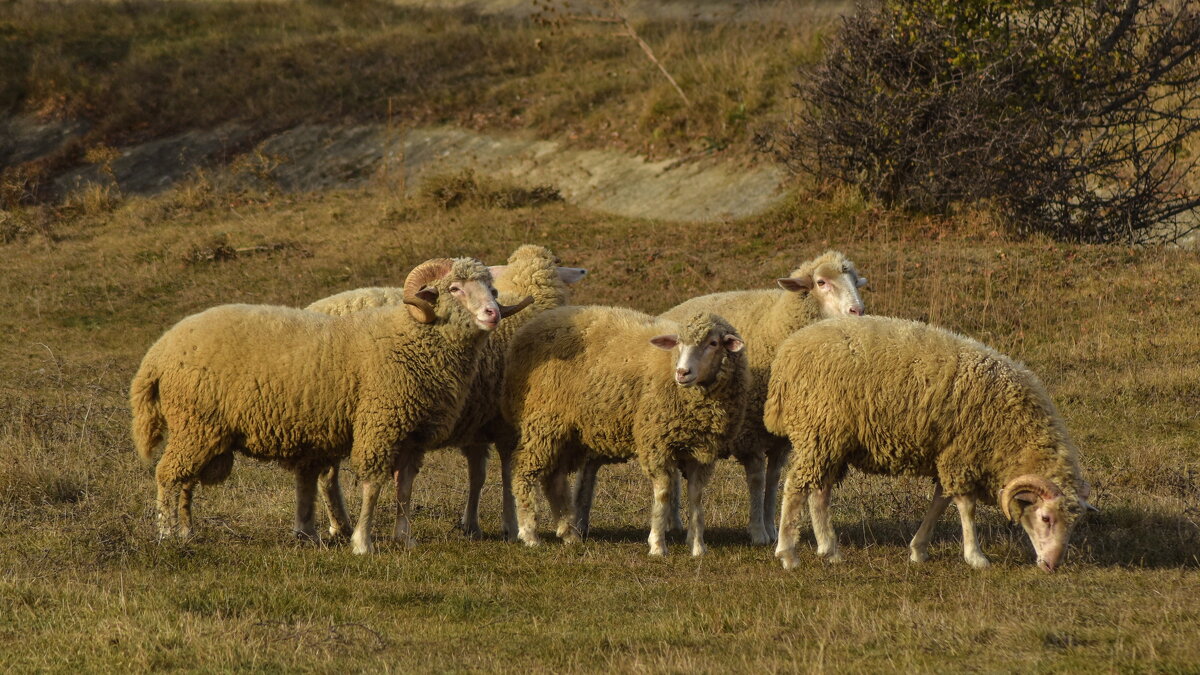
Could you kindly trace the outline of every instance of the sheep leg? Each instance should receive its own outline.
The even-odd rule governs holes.
[[[987,567],[991,564],[979,546],[974,520],[974,513],[976,501],[973,497],[959,495],[954,497],[956,507],[959,512],[963,533],[963,551],[966,562],[974,568],[982,569]]]
[[[835,563],[842,561],[836,534],[832,526],[831,515],[829,507],[832,485],[827,483],[822,488],[809,492],[809,505],[814,533],[817,543],[817,555],[825,557],[828,562]]]
[[[329,520],[329,533],[332,538],[349,537],[354,529],[346,510],[339,480],[339,467],[336,463],[319,473],[318,486]]]
[[[409,548],[415,546],[415,541],[411,536],[411,525],[410,521],[412,488],[414,480],[421,466],[421,458],[419,454],[414,453],[401,458],[399,466],[394,473],[396,490],[396,502],[397,513],[394,532],[394,538]]]
[[[355,554],[371,554],[374,550],[370,535],[374,511],[381,491],[382,481],[376,478],[362,481],[362,501],[357,525],[351,537],[352,549]]]
[[[671,472],[675,469],[667,467],[661,467],[651,472],[650,478],[652,483],[653,497],[650,535],[648,541],[650,548],[649,554],[653,556],[665,556],[667,551],[666,532],[669,525],[669,516]]]
[[[762,545],[769,544],[771,540],[764,524],[764,500],[766,477],[765,457],[760,453],[753,453],[737,457],[745,470],[749,499],[749,524],[748,529],[752,545]]]
[[[682,473],[677,470],[672,472],[671,488],[670,531],[677,532],[684,532],[685,528],[681,519]],[[689,486],[692,484],[689,479]]]
[[[513,457],[511,451],[503,451],[500,446],[496,446],[500,456],[502,491],[502,536],[509,541],[516,541],[518,531],[516,504],[513,491],[513,477],[512,473]]]
[[[802,506],[808,491],[794,487],[793,477],[789,475],[783,489],[783,499],[780,514],[779,534],[775,554],[776,558],[780,559],[784,569],[789,570],[794,569],[798,564],[796,553],[799,536],[799,524]]]
[[[317,543],[321,542],[315,526],[315,504],[318,475],[321,469],[310,467],[304,467],[295,469],[296,493],[296,509],[293,532],[297,536]]]
[[[560,429],[556,431],[548,420],[527,420],[521,431],[521,444],[513,459],[516,463],[513,479],[513,490],[518,522],[518,537],[528,546],[535,546],[541,543],[536,531],[537,523],[534,495],[539,480],[550,480],[548,475],[556,471],[565,440]]]
[[[768,541],[774,541],[779,536],[775,525],[777,517],[776,507],[781,474],[791,450],[785,446],[781,448],[776,448],[766,454],[766,468],[763,509],[763,525]]]
[[[576,482],[574,496],[574,504],[576,516],[576,528],[581,537],[587,537],[590,529],[590,514],[592,507],[596,480],[598,472],[603,462],[595,457],[590,457],[579,470]]]
[[[158,535],[159,541],[173,536],[178,528],[178,522],[179,484],[171,482],[166,483],[159,481],[157,492],[157,503]]]
[[[703,537],[705,525],[702,498],[703,492],[713,469],[712,465],[701,464],[690,460],[686,465],[688,488],[689,516],[688,542],[693,556],[700,556],[707,552]],[[673,478],[678,476],[680,472],[673,472]]]
[[[940,483],[935,483],[935,489],[931,503],[918,530],[910,542],[910,561],[917,563],[925,562],[928,558],[928,547],[936,524],[952,499],[943,495]]]
[[[575,519],[574,506],[568,479],[568,473],[563,467],[557,467],[544,479],[543,488],[551,509],[552,517],[556,523],[556,534],[565,544],[579,543],[579,536],[575,526]]]
[[[479,512],[480,498],[486,477],[488,454],[488,446],[481,444],[473,444],[462,449],[463,454],[467,460],[469,484],[466,504],[460,525],[464,533],[468,538],[477,539],[481,537],[482,533],[479,520]]]
[[[178,511],[179,516],[178,531],[179,538],[186,539],[192,535],[192,505],[195,482],[185,482],[179,487],[178,504]]]

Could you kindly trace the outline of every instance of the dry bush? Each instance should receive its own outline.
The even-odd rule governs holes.
[[[478,176],[473,169],[468,168],[457,172],[432,175],[423,181],[420,192],[424,199],[442,209],[449,209],[468,204],[477,208],[491,208],[512,209],[535,206],[561,201],[562,197],[557,188],[550,185],[540,185],[529,188],[503,181]]]
[[[1200,14],[1194,4],[1163,0],[1044,1],[889,0],[876,9],[858,8],[827,48],[823,62],[795,84],[794,95],[808,104],[789,127],[762,135],[759,142],[794,169],[852,182],[883,203],[945,213],[954,203],[994,199],[1018,234],[1044,232],[1060,238],[1091,242],[1174,240],[1195,226],[1181,218],[1200,205],[1200,196],[1187,182],[1200,160],[1186,145],[1200,133]]]

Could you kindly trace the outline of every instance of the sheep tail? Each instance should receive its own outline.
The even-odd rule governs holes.
[[[150,460],[154,455],[155,449],[162,443],[166,427],[164,418],[160,411],[158,398],[159,380],[158,374],[144,363],[131,383],[130,394],[130,402],[132,413],[132,435],[137,453],[145,460]]]

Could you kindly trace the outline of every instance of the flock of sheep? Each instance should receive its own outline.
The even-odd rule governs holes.
[[[694,556],[705,552],[702,492],[717,459],[734,456],[745,469],[749,498],[749,537],[756,545],[778,540],[776,555],[787,569],[795,566],[801,503],[807,498],[819,556],[841,560],[829,513],[830,491],[851,466],[867,472],[930,477],[936,482],[933,500],[910,546],[912,561],[925,561],[932,528],[952,498],[962,521],[964,558],[975,568],[989,564],[976,538],[973,515],[976,502],[995,503],[1029,534],[1041,568],[1051,572],[1061,563],[1073,523],[1090,506],[1075,447],[1044,388],[1025,367],[973,340],[918,322],[867,316],[858,290],[867,283],[850,260],[832,250],[801,265],[772,289],[718,293],[689,300],[656,317],[626,308],[568,305],[568,286],[584,277],[583,269],[563,267],[544,246],[518,247],[505,265],[489,267],[471,258],[432,259],[411,270],[402,288],[367,288],[340,293],[303,308],[227,304],[187,317],[168,330],[148,351],[130,387],[134,443],[147,460],[164,445],[156,470],[160,537],[189,537],[194,486],[221,482],[231,473],[234,451],[291,468],[296,478],[296,533],[318,540],[314,511],[318,489],[328,512],[330,536],[350,536],[355,554],[372,552],[372,518],[382,485],[394,477],[397,496],[396,538],[410,543],[410,492],[426,451],[457,446],[469,461],[469,492],[461,525],[469,536],[479,536],[479,502],[490,447],[496,448],[502,466],[504,535],[537,545],[535,494],[539,486],[549,503],[556,533],[566,543],[587,535],[593,489],[601,465],[636,458],[653,485],[650,554],[665,555],[667,530],[679,527],[680,480],[687,479],[688,543]],[[337,468],[348,457],[363,491],[358,521],[352,525],[343,503]],[[787,464],[778,532],[774,529],[777,488]]]

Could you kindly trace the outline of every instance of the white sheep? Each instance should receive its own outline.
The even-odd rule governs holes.
[[[934,500],[910,545],[912,561],[924,562],[933,527],[951,499],[955,501],[962,523],[964,558],[977,569],[989,565],[976,537],[973,514],[977,502],[998,503],[1007,517],[1022,524],[1034,545],[1040,567],[1052,572],[1061,562],[1076,516],[1091,507],[1086,500],[1091,490],[1081,476],[1076,448],[1041,382],[1022,365],[974,340],[914,321],[865,316],[860,319],[829,319],[799,331],[780,345],[772,370],[764,416],[765,429],[789,439],[793,449],[784,491],[777,555],[786,569],[794,568],[801,502],[807,492],[818,554],[834,562],[841,558],[828,507],[831,488],[853,466],[870,473],[932,477],[937,483]]]
[[[485,479],[489,445],[495,443],[502,463],[503,509],[506,531],[515,536],[516,526],[509,474],[513,435],[501,417],[498,403],[507,349],[512,337],[523,324],[541,312],[565,304],[569,295],[568,286],[581,280],[587,273],[586,269],[558,266],[556,256],[546,247],[524,244],[511,254],[505,266],[491,268],[499,301],[516,303],[524,298],[533,298],[528,308],[503,322],[490,334],[480,355],[474,379],[470,385],[462,413],[445,443],[446,447],[458,447],[467,460],[469,489],[461,525],[467,536],[479,537],[479,501]],[[335,315],[344,315],[372,307],[401,303],[403,289],[383,288],[365,288],[345,292],[314,302],[307,309]],[[420,467],[420,455],[411,452],[400,468],[397,481],[398,511],[396,537],[403,539],[410,537],[409,508],[413,480]],[[321,475],[321,492],[330,516],[330,534],[338,535],[345,531],[347,523],[335,466]],[[312,513],[311,504],[306,511]]]
[[[400,457],[443,442],[457,419],[485,337],[513,309],[495,303],[489,270],[475,259],[430,260],[411,271],[405,283],[405,304],[335,317],[282,306],[224,305],[187,317],[166,332],[148,351],[130,387],[134,439],[138,452],[148,460],[166,435],[167,443],[156,468],[160,536],[188,536],[191,531],[191,498],[196,481],[218,482],[228,474],[233,451],[277,462],[296,472],[298,492],[311,504],[317,473],[348,455],[362,479],[363,502],[352,540],[355,553],[371,552],[371,520],[381,484],[392,473]],[[297,512],[298,526],[303,526],[303,513]]]
[[[868,281],[860,276],[854,264],[838,251],[826,251],[822,255],[803,263],[787,277],[775,280],[780,288],[716,293],[690,299],[663,313],[663,318],[679,321],[699,311],[709,311],[724,317],[737,326],[749,345],[747,352],[751,383],[745,423],[738,439],[732,446],[732,455],[744,466],[749,494],[749,532],[752,543],[762,545],[774,540],[775,506],[780,473],[788,452],[788,443],[764,430],[761,421],[771,364],[778,346],[796,330],[823,318],[863,314],[865,310],[859,291]],[[581,470],[576,489],[576,509],[581,533],[586,535],[596,474],[605,459],[599,457],[591,459]],[[680,527],[677,506],[672,509],[674,527]],[[673,503],[677,504],[678,478],[673,483]]]
[[[651,556],[666,553],[667,501],[672,472],[681,467],[688,481],[690,514],[689,543],[694,556],[704,553],[702,494],[713,465],[740,428],[744,414],[748,376],[741,339],[725,319],[700,312],[681,324],[626,309],[606,307],[565,307],[542,313],[519,330],[510,349],[501,402],[503,414],[518,431],[520,441],[513,459],[513,491],[516,501],[520,539],[530,546],[538,543],[533,491],[540,480],[556,521],[557,534],[567,542],[576,540],[574,511],[566,486],[566,477],[589,453],[610,458],[636,457],[653,484],[654,497],[649,541]]]

